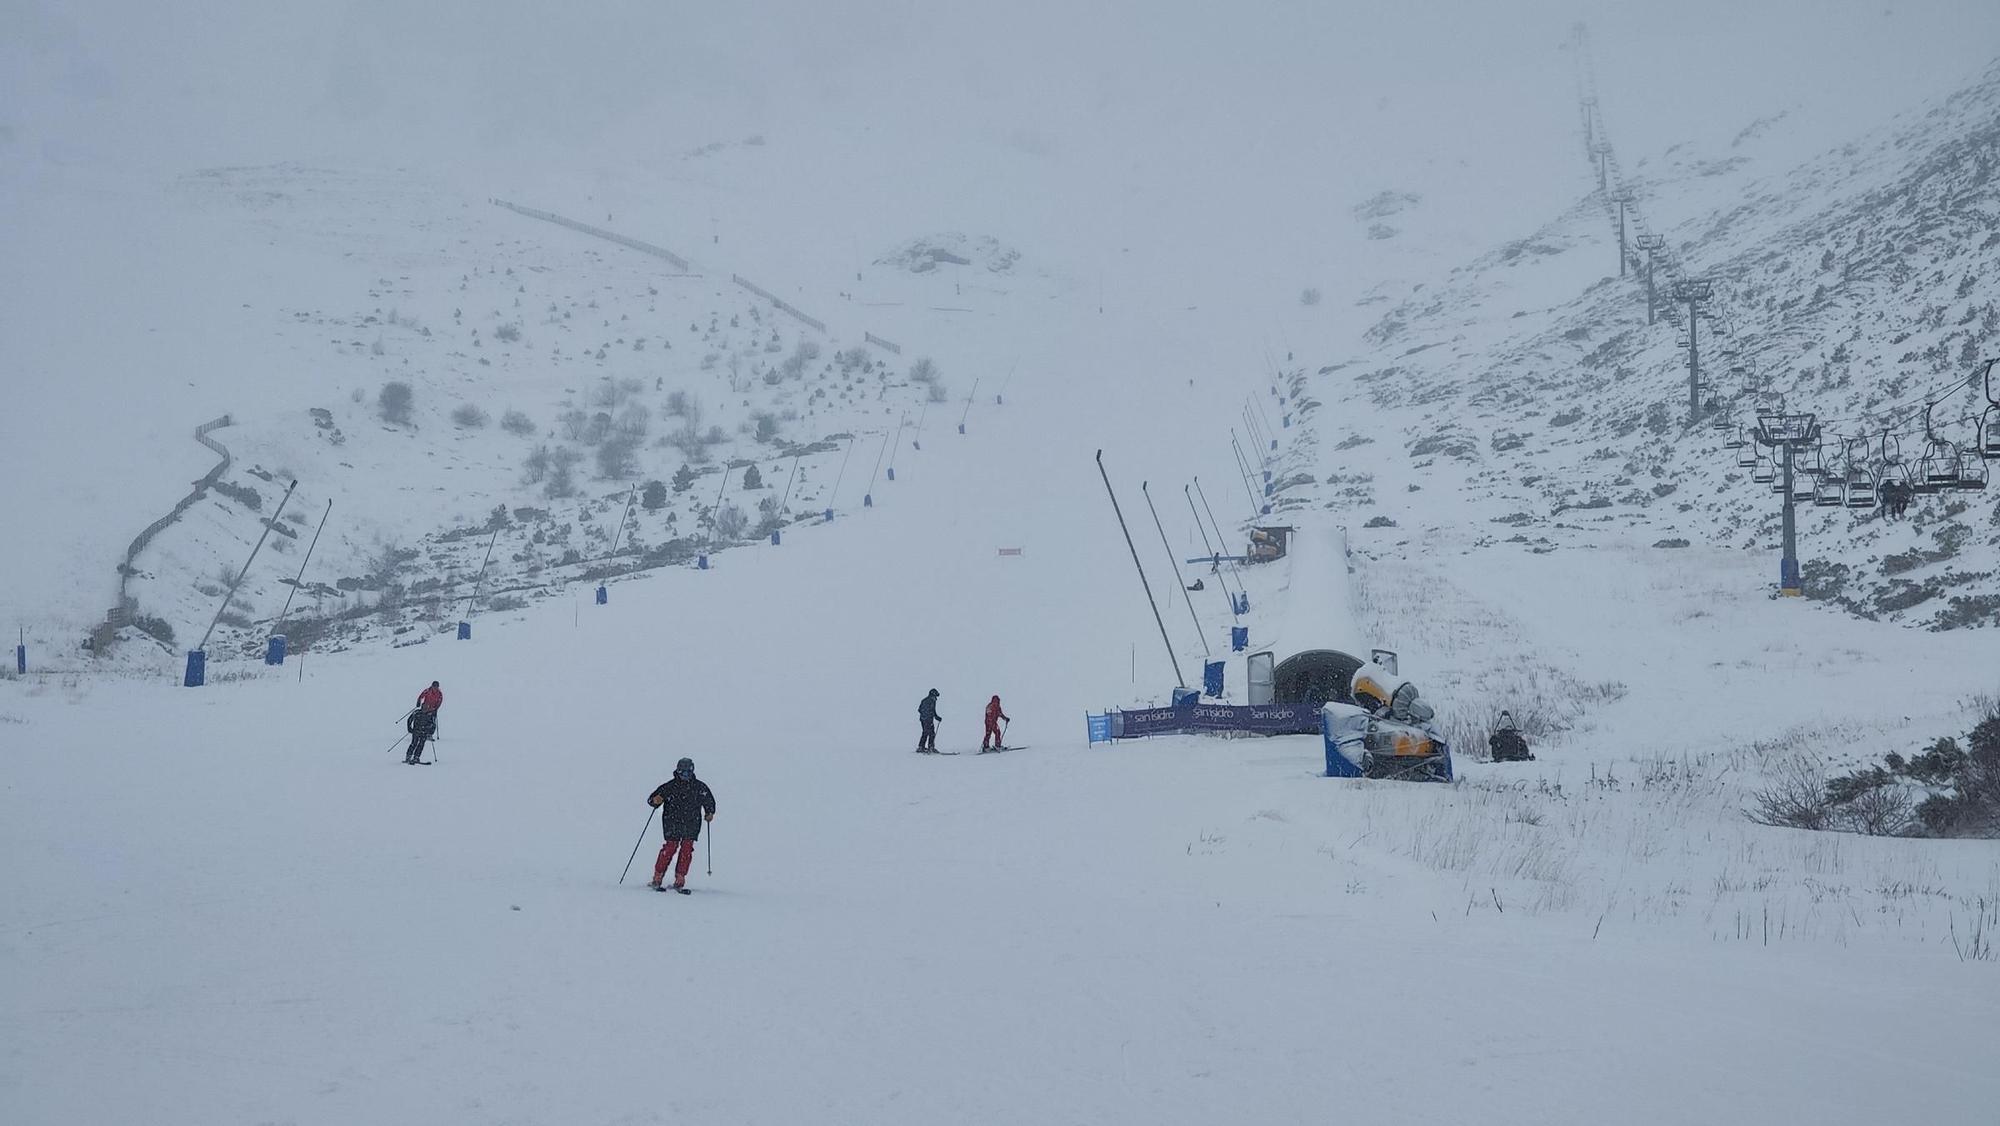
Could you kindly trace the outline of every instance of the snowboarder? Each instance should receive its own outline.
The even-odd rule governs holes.
[[[940,694],[934,687],[918,705],[918,713],[921,729],[917,753],[938,753],[935,743],[936,737],[936,725],[941,718],[937,711],[937,700]]]
[[[985,752],[989,749],[988,742],[990,738],[992,750],[1005,750],[1002,732],[1000,726],[1001,721],[1011,722],[1011,718],[1005,715],[999,697],[994,694],[985,709],[985,730],[982,740],[981,753]]]
[[[437,727],[437,718],[435,710],[420,708],[412,710],[406,720],[406,729],[411,737],[405,760],[406,764],[420,764],[425,744],[436,735]]]
[[[658,856],[650,885],[653,889],[664,891],[663,880],[670,864],[674,865],[673,890],[686,894],[685,879],[693,859],[694,847],[704,821],[712,822],[716,809],[715,797],[709,787],[697,778],[692,759],[683,757],[676,765],[672,779],[656,788],[648,797],[648,804],[659,809],[664,842]]]
[[[1495,730],[1489,737],[1489,748],[1492,761],[1499,762],[1532,761],[1534,757],[1530,751],[1525,739],[1519,731],[1510,712],[1503,709]]]
[[[438,681],[434,680],[429,687],[421,692],[417,701],[417,709],[435,714],[441,707],[443,700],[443,695]]]

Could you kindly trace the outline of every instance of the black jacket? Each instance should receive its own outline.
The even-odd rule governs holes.
[[[928,724],[934,723],[940,719],[936,709],[936,696],[926,696],[920,703],[918,707],[918,714],[921,722]]]
[[[716,809],[715,799],[709,788],[697,778],[684,779],[677,777],[656,788],[649,797],[649,805],[655,797],[660,800],[660,818],[664,840],[693,840],[699,838],[704,813],[712,816]]]
[[[435,735],[437,727],[436,713],[420,708],[411,713],[406,722],[406,729],[410,734],[428,739]]]

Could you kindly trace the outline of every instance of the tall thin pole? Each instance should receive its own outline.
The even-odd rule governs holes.
[[[1793,493],[1794,468],[1793,459],[1794,444],[1788,441],[1784,444],[1783,467],[1784,500],[1782,507],[1782,545],[1780,594],[1794,596],[1802,593],[1796,543],[1795,507]]]
[[[1689,426],[1695,425],[1701,415],[1701,407],[1699,389],[1699,363],[1698,340],[1699,325],[1698,304],[1691,300],[1689,304],[1689,393],[1690,397]]]
[[[296,479],[290,483],[274,514],[264,525],[264,530],[236,577],[230,585],[224,598],[201,641],[195,648],[204,652],[209,639],[251,565],[296,487]]]
[[[1233,429],[1231,433],[1231,443],[1246,489],[1246,494],[1252,502],[1252,520],[1260,514],[1261,504],[1254,479],[1254,475],[1250,469]]]
[[[832,510],[840,484],[844,478],[844,470],[859,437],[850,434],[849,443],[837,473],[836,480],[827,497],[826,505],[828,512]]]
[[[1184,485],[1183,492],[1191,511],[1191,515],[1203,540],[1205,549],[1211,557],[1220,590],[1229,598],[1228,584],[1221,568],[1220,555],[1210,538],[1207,529],[1202,523],[1200,513],[1196,510],[1193,497],[1189,487]],[[1232,597],[1231,605],[1234,614],[1234,601]]]
[[[801,455],[795,454],[793,471],[790,476],[785,490],[782,496],[778,511],[782,512],[789,499],[789,495],[798,476]]]
[[[1144,572],[1115,494],[1102,461],[1102,449],[1096,452],[1096,461],[1119,522],[1151,609],[1176,675],[1177,687],[1186,687],[1178,662]]]
[[[1207,514],[1216,534],[1218,544],[1226,546],[1226,541],[1219,527],[1219,523],[1213,515],[1212,509],[1206,499],[1205,492],[1199,482],[1198,476],[1193,479],[1195,492],[1201,499],[1202,508]],[[1243,589],[1241,579],[1239,574],[1238,581],[1239,590]]]
[[[708,547],[712,550],[714,546],[716,533],[718,529],[720,507],[729,475],[733,468],[725,464],[725,469],[718,490],[718,497],[712,509],[708,540]]]
[[[962,433],[976,394],[977,389],[980,379],[976,377],[969,393],[965,407],[962,413],[959,428]]]
[[[1164,532],[1163,526],[1158,516],[1156,508],[1150,498],[1149,482],[1142,481],[1142,492],[1162,540],[1163,548],[1167,555],[1178,584],[1181,588],[1192,623],[1202,642],[1205,656],[1213,655],[1192,604],[1192,600],[1180,571],[1178,561]]]
[[[633,505],[636,500],[637,485],[634,485],[628,496],[628,504],[622,515],[618,528],[614,531],[614,538],[607,552],[605,559],[607,563],[615,555],[616,549],[627,524],[630,520]]]
[[[471,608],[476,601],[479,592],[483,584],[483,577],[497,541],[497,537],[501,529],[496,527],[489,541],[489,546],[482,560],[482,565],[476,575],[474,587],[468,597],[466,609],[462,619],[468,619],[471,615]]]
[[[295,578],[292,590],[287,599],[274,627],[274,633],[281,627],[288,613],[289,608],[297,592],[305,570],[330,513],[332,501],[329,500],[326,512],[324,513]]]

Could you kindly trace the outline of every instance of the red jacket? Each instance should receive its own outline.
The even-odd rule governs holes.
[[[1011,718],[1004,715],[999,697],[994,696],[989,703],[985,711],[985,721],[988,726],[994,726],[999,720]]]
[[[434,684],[422,692],[418,698],[418,706],[424,710],[434,712],[439,710],[443,701],[443,692]]]

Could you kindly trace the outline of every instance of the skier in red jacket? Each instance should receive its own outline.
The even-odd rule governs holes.
[[[434,714],[440,709],[443,701],[443,695],[438,681],[434,680],[427,689],[420,693],[417,703],[418,708]]]
[[[999,696],[993,695],[985,710],[985,732],[982,738],[981,752],[1005,749],[1000,725],[1001,721],[1011,722],[1010,718],[1004,714]],[[988,743],[989,739],[991,743],[990,749]]]

